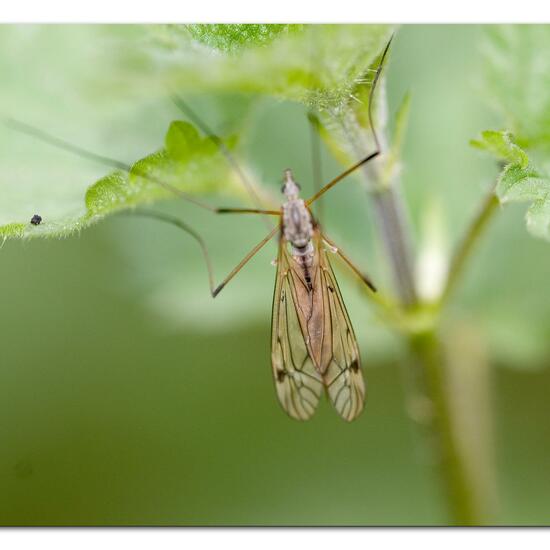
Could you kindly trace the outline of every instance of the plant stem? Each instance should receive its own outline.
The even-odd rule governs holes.
[[[402,305],[407,308],[413,306],[417,303],[417,296],[414,273],[413,250],[410,238],[411,232],[399,184],[397,173],[393,174],[385,185],[372,184],[382,180],[383,166],[381,157],[377,157],[369,164],[365,164],[362,169],[369,195],[372,199],[373,208],[382,239],[392,270],[396,290]],[[356,117],[350,112],[345,116],[341,117],[340,122],[344,135],[356,157],[360,158],[369,150],[368,141],[365,137],[364,132]],[[381,148],[387,150],[387,138],[381,131],[378,135]]]
[[[475,465],[468,461],[468,456],[472,456],[461,444],[461,438],[449,395],[448,372],[443,366],[445,362],[444,354],[435,328],[420,333],[412,334],[409,338],[413,367],[416,371],[431,405],[431,411],[425,425],[433,439],[431,443],[443,484],[449,511],[453,525],[480,525],[486,521],[485,504],[481,489],[475,485],[479,477],[475,470]]]
[[[467,261],[471,255],[473,249],[497,208],[499,202],[493,187],[485,198],[480,208],[469,227],[465,235],[454,254],[450,264],[449,273],[443,293],[440,300],[440,305],[443,305],[448,299],[454,289],[464,270]]]
[[[392,268],[395,283],[401,303],[407,308],[417,303],[417,296],[415,286],[411,243],[409,238],[410,232],[406,230],[406,219],[401,194],[396,185],[390,185],[381,190],[371,193],[376,219]]]
[[[487,499],[484,493],[485,485],[477,482],[483,479],[481,468],[476,461],[475,428],[461,421],[461,408],[454,406],[451,397],[457,377],[449,375],[452,365],[447,361],[438,334],[439,316],[425,304],[419,302],[415,284],[413,251],[408,224],[399,185],[399,176],[396,172],[382,185],[373,185],[373,182],[381,182],[383,156],[362,171],[370,182],[369,188],[378,226],[394,277],[400,304],[399,308],[411,321],[405,335],[412,359],[413,383],[409,388],[410,395],[422,396],[431,413],[424,420],[423,425],[426,429],[444,490],[451,523],[457,525],[479,525],[487,521]],[[463,270],[474,244],[479,238],[498,202],[492,192],[486,199],[453,259],[444,295],[446,299]],[[344,130],[353,149],[358,152],[363,147],[358,121],[349,121]],[[481,402],[488,403],[488,395],[482,391]],[[380,141],[386,143],[386,135]]]
[[[447,378],[447,364],[437,333],[438,318],[433,315],[425,330],[417,331],[415,319],[422,323],[425,316],[425,307],[418,303],[414,282],[412,251],[408,232],[398,189],[398,180],[394,177],[391,184],[372,194],[374,208],[385,246],[389,257],[403,309],[408,312],[413,322],[406,336],[412,359],[413,383],[409,390],[412,394],[423,396],[423,401],[430,404],[431,413],[423,424],[441,479],[451,523],[457,525],[479,525],[485,522],[485,504],[483,496],[475,484],[481,476],[476,471],[476,466],[470,458],[474,453],[467,447],[471,438],[461,436],[457,419],[460,412],[452,407]],[[476,223],[471,240],[481,231],[484,223]],[[467,244],[459,264],[461,267],[472,244]]]
[[[451,523],[458,525],[479,525],[485,522],[485,498],[476,483],[481,476],[476,470],[476,464],[469,458],[475,454],[469,447],[470,438],[461,433],[459,427],[460,411],[452,407],[448,376],[448,366],[438,335],[438,317],[433,317],[424,331],[416,332],[416,322],[411,322],[411,328],[406,336],[411,354],[414,384],[408,391],[425,396],[423,401],[430,404],[431,414],[423,424],[440,476]],[[414,283],[413,260],[409,232],[405,231],[406,223],[397,186],[399,182],[394,178],[392,184],[372,194],[374,207],[386,250],[390,259],[402,307],[409,312],[411,319],[419,319],[422,324],[425,306],[418,303]],[[474,225],[458,258],[460,271],[477,235],[481,232],[488,216],[484,215]]]

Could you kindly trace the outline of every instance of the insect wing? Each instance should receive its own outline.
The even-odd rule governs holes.
[[[350,422],[357,417],[363,409],[365,397],[365,385],[362,371],[360,365],[360,359],[357,341],[334,274],[323,246],[320,242],[320,251],[322,282],[326,290],[325,314],[331,316],[332,358],[323,373],[323,378],[329,398],[340,416]]]
[[[308,349],[298,316],[292,285],[294,280],[291,276],[290,259],[285,248],[286,242],[282,238],[279,247],[276,283],[273,302],[272,331],[272,365],[275,384],[278,398],[282,406],[291,417],[300,420],[307,420],[314,414],[324,387],[323,379],[315,366]]]

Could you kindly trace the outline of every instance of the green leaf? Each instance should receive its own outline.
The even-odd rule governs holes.
[[[352,105],[361,112],[367,109],[360,101],[370,88],[372,71],[392,30],[388,25],[189,25],[163,27],[164,48],[160,51],[148,41],[148,64],[130,62],[139,60],[133,51],[138,50],[135,32],[119,37],[124,46],[115,48],[119,61],[127,63],[118,71],[113,70],[114,64],[105,65],[106,81],[90,87],[94,92],[129,88],[147,96],[153,88],[165,95],[167,90],[206,90],[232,92],[275,96],[288,100],[299,101],[322,110],[346,110]],[[86,178],[95,171],[87,167],[76,173],[78,181],[69,185],[65,167],[70,164],[77,165],[77,158],[61,158],[47,174],[37,174],[31,178],[41,182],[44,195],[34,192],[34,185],[20,186],[12,175],[9,184],[19,195],[4,194],[0,226],[0,237],[63,236],[86,227],[108,214],[173,196],[166,187],[173,187],[190,194],[227,193],[242,193],[242,186],[212,138],[202,136],[189,122],[176,121],[169,126],[163,148],[135,162],[128,173],[121,169],[108,174],[89,185]],[[34,212],[43,214],[43,222],[37,227],[29,223]],[[9,143],[14,135],[11,130],[2,137]],[[150,27],[151,35],[162,27]],[[116,78],[111,86],[109,78]]]
[[[544,197],[534,201],[527,213],[526,220],[527,218],[527,227],[531,234],[540,238],[550,240],[550,192]]]
[[[504,131],[496,131],[488,130],[482,132],[480,140],[471,140],[470,144],[475,147],[489,152],[499,159],[514,164],[518,164],[522,167],[527,166],[528,162],[527,154],[517,145],[514,143],[512,133]]]
[[[14,222],[0,226],[0,238],[7,239],[7,238],[22,237],[28,225],[22,223],[18,223]]]
[[[304,25],[264,24],[189,24],[185,26],[195,40],[216,49],[226,52],[234,52],[246,47],[262,45],[266,44],[270,42],[282,33],[295,31],[301,29]]]
[[[359,84],[370,75],[368,71],[389,39],[393,28],[389,25],[188,25],[164,28],[170,39],[163,35],[161,48],[142,51],[132,63],[136,68],[133,81],[128,83],[134,89],[150,89],[153,85],[162,94],[167,88],[183,92],[235,92],[270,95],[282,99],[296,101],[320,110],[337,109],[350,101]],[[128,74],[128,59],[124,55],[121,59]],[[142,69],[148,64],[153,67],[148,71]],[[156,78],[150,77],[154,69]]]
[[[85,199],[88,215],[91,218],[95,216],[100,216],[127,207],[130,203],[132,199],[132,195],[137,196],[137,192],[134,195],[132,187],[129,184],[127,172],[118,171],[110,174],[99,180],[89,188],[86,194]]]
[[[501,203],[514,202],[521,202],[537,200],[544,198],[550,189],[548,176],[543,175],[536,169],[530,165],[523,167],[519,164],[509,164],[502,171],[498,179],[496,190],[497,195]]]
[[[511,134],[504,131],[483,131],[480,140],[472,140],[471,144],[478,148],[489,152],[498,159],[507,163],[501,172],[498,178],[495,192],[501,204],[513,202],[531,202],[526,215],[527,228],[531,234],[537,237],[550,240],[550,176],[534,166],[526,152],[515,143]]]
[[[485,63],[484,80],[487,101],[503,118],[504,126],[512,132],[514,137],[508,132],[483,132],[481,141],[473,141],[472,145],[485,149],[507,164],[499,176],[496,191],[501,203],[514,202],[531,202],[526,215],[527,228],[533,236],[550,240],[550,179],[546,168],[548,164],[547,152],[550,148],[550,28],[545,25],[498,25],[486,27],[484,50]],[[529,155],[523,149],[529,149]]]
[[[161,199],[173,198],[179,190],[189,195],[216,193],[238,194],[243,192],[241,185],[232,172],[228,163],[221,153],[213,138],[201,136],[192,124],[182,121],[173,121],[165,137],[165,147],[154,153],[139,160],[132,165],[129,171],[117,170],[103,177],[88,187],[78,215],[69,215],[55,219],[46,218],[38,227],[16,220],[0,226],[0,237],[7,238],[46,236],[63,236],[88,226],[106,215]],[[234,139],[227,142],[234,143]]]
[[[373,127],[380,135],[384,132],[387,121],[384,97],[385,89],[383,73],[377,73],[387,64],[389,56],[389,43],[392,34],[387,34],[385,39],[379,46],[369,65],[364,65],[356,76],[350,80],[350,90],[337,99],[329,100],[327,95],[321,102],[312,101],[311,106],[315,107],[319,114],[314,123],[330,151],[341,164],[347,167],[358,159],[359,155],[365,155],[373,151],[376,144],[373,133]],[[386,185],[396,163],[390,160],[387,164],[388,169],[381,179],[380,187]],[[404,122],[407,118],[408,98],[405,98],[403,108],[400,114],[401,120],[398,124],[403,124],[403,128],[397,128],[398,132],[404,128]],[[375,93],[371,98],[374,83],[378,82]],[[368,105],[372,99],[374,105]]]
[[[550,25],[490,25],[485,28],[485,42],[483,50],[485,59],[484,88],[487,104],[503,117],[503,125],[514,133],[518,142],[524,147],[550,147]]]
[[[151,202],[158,199],[172,197],[176,195],[172,189],[182,191],[188,194],[228,193],[238,193],[238,183],[230,172],[230,168],[212,137],[202,137],[192,124],[182,121],[173,121],[170,126],[166,135],[164,148],[134,163],[129,173],[117,171],[101,179],[90,187],[86,195],[86,205],[89,219],[99,215],[104,215],[118,210]]]

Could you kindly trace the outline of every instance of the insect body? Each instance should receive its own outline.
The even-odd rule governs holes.
[[[289,415],[300,420],[307,420],[314,412],[324,388],[337,411],[345,419],[351,422],[363,409],[365,389],[356,339],[333,272],[328,259],[326,247],[320,230],[304,201],[298,198],[299,187],[293,179],[291,171],[285,170],[283,192],[287,199],[282,208],[281,230],[277,263],[278,268],[273,303],[272,330],[272,365],[277,394],[281,404]]]
[[[283,238],[291,244],[292,248],[292,255],[295,260],[302,268],[305,282],[307,286],[308,290],[312,290],[311,277],[311,270],[314,253],[312,242],[313,232],[313,224],[312,215],[302,199],[299,198],[299,185],[294,181],[291,170],[287,169],[284,173],[284,181],[282,191],[288,201],[282,205],[282,226]]]

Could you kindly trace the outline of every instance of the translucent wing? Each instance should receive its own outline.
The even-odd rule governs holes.
[[[292,287],[295,283],[291,273],[290,258],[286,249],[286,242],[281,237],[277,265],[277,273],[273,304],[272,327],[272,365],[275,384],[278,398],[282,406],[291,417],[300,420],[308,420],[314,413],[322,393],[324,384],[322,377],[316,368],[310,354],[298,315],[295,300],[296,295]]]
[[[331,334],[332,342],[332,356],[323,372],[323,379],[329,398],[337,411],[345,420],[351,421],[357,417],[363,409],[365,396],[365,385],[360,365],[359,350],[352,326],[324,246],[318,242],[323,289],[326,289],[325,306],[325,314],[330,315],[332,328]]]

